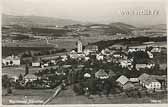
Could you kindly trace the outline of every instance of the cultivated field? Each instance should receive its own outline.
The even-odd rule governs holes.
[[[13,102],[15,102],[15,104],[26,104],[30,103],[31,105],[31,103],[36,104],[41,104],[51,96],[52,96],[52,94],[56,91],[53,89],[49,89],[45,90],[45,89],[22,89],[24,90],[17,89],[13,89],[13,94],[8,96],[3,95],[7,92],[6,91],[5,89],[2,89],[3,94],[2,97],[2,103],[3,105],[7,105],[14,104]],[[16,102],[18,101],[28,101],[25,103],[26,102],[20,103]]]

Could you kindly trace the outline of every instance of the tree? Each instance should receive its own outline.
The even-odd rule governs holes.
[[[25,72],[24,76],[27,76],[25,75],[29,74],[29,68],[27,64],[26,63]]]

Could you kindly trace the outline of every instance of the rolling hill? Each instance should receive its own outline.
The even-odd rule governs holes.
[[[43,26],[62,26],[74,24],[82,24],[82,22],[72,20],[68,19],[62,19],[49,17],[35,16],[17,16],[2,14],[2,25],[19,25],[27,27],[31,27],[34,26],[32,27]]]

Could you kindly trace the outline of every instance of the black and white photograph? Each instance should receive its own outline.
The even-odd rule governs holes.
[[[73,105],[97,105],[106,104],[110,105],[119,104],[168,104],[167,93],[167,32],[167,4],[166,0],[1,0],[1,55],[1,93],[2,105]]]

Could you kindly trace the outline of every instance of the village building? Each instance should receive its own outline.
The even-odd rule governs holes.
[[[108,56],[111,55],[111,51],[107,48],[105,50],[104,48],[101,52],[101,54]]]
[[[20,59],[18,56],[11,55],[13,56],[9,56],[3,59],[2,60],[2,64],[5,66],[19,66],[21,64]]]
[[[159,47],[152,47],[154,48],[150,51],[153,53],[160,53],[161,52],[161,48]]]
[[[86,78],[90,78],[91,76],[91,74],[87,73],[85,73],[84,76]]]
[[[145,73],[144,73],[138,77],[139,81],[140,84],[144,87],[150,90],[152,89],[156,90],[154,89],[161,89],[161,83],[155,79],[153,78],[151,78],[153,77]]]
[[[113,55],[114,58],[118,58],[127,59],[128,57],[126,53],[122,52],[114,52]]]
[[[32,67],[40,67],[41,64],[40,61],[33,61],[32,63]]]
[[[156,65],[154,64],[136,64],[136,69],[138,70],[146,68],[149,68],[150,69]]]
[[[109,77],[109,75],[102,69],[101,69],[95,73],[95,77],[98,79],[108,79]]]
[[[90,53],[94,53],[98,52],[98,46],[96,45],[87,45],[84,50],[85,55],[89,55]]]
[[[116,80],[116,81],[120,87],[121,87],[125,90],[132,89],[130,88],[134,88],[134,86],[129,80],[126,76],[122,75]]]
[[[138,83],[139,82],[138,78],[129,78],[129,81],[133,83]]]
[[[129,60],[119,60],[121,67],[124,68],[128,67],[132,68],[132,62]]]
[[[123,85],[127,83],[129,80],[126,76],[122,75],[115,81],[118,82],[119,86],[123,87]]]
[[[103,60],[104,58],[105,57],[101,54],[97,54],[96,57],[97,60]]]

